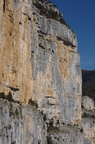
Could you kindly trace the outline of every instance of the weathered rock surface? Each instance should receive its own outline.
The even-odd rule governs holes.
[[[48,19],[45,17],[40,15],[36,7],[32,5],[32,2],[27,0],[13,1],[6,0],[5,3],[2,0],[0,3],[0,11],[1,23],[0,27],[1,31],[0,35],[1,41],[0,48],[1,52],[0,59],[1,65],[0,74],[1,72],[0,79],[0,91],[7,93],[11,91],[15,100],[19,100],[24,103],[28,103],[29,99],[31,98],[36,101],[37,101],[40,108],[42,110],[51,118],[56,115],[57,119],[62,119],[65,123],[80,124],[81,118],[81,106],[80,108],[81,100],[81,72],[79,62],[79,55],[77,51],[77,42],[75,34],[66,26],[57,21],[52,19]]]
[[[31,35],[31,21],[30,17],[32,16],[32,10],[31,12],[32,6],[32,4],[27,0],[18,0],[20,1],[14,0],[4,0],[0,1],[0,68],[0,89],[1,93],[3,90],[6,94],[10,91],[12,92],[14,99],[27,103],[31,93],[31,79],[32,81],[31,72],[31,66],[30,62],[31,54],[31,40],[32,42]]]
[[[65,25],[64,25],[57,21],[52,19],[49,19],[39,14],[39,12],[34,6],[33,9],[33,19],[32,40],[32,44],[31,48],[32,54],[31,58],[32,72],[32,77],[33,79],[32,84],[33,86],[32,99],[37,101],[39,105],[40,108],[47,114],[49,118],[61,119],[64,123],[80,124],[81,120],[81,106],[80,108],[81,100],[81,73],[79,61],[79,55],[77,49],[77,42],[75,34]]]
[[[82,99],[82,104],[83,108],[85,108],[87,110],[93,110],[95,108],[94,104],[95,104],[94,100],[87,96],[83,96]]]
[[[82,124],[84,132],[84,144],[95,144],[95,111],[94,100],[93,100],[87,96],[85,96],[83,97],[82,106]]]
[[[0,144],[43,144],[47,143],[47,139],[46,138],[47,132],[45,124],[43,120],[42,119],[40,111],[39,114],[34,106],[29,105],[24,105],[22,106],[18,104],[15,104],[11,102],[5,101],[7,100],[0,99]]]
[[[77,41],[76,36],[68,26],[60,21],[61,19],[61,15],[57,20],[48,17],[40,13],[40,10],[32,4],[32,0],[4,0],[0,2],[0,92],[4,92],[6,95],[11,91],[14,101],[10,102],[6,100],[0,99],[0,140],[1,144],[84,144],[83,131],[81,124],[81,78],[80,59],[77,48]],[[46,8],[57,13],[59,17],[60,13],[53,5],[42,0],[35,0],[34,3],[39,2]],[[19,100],[22,104],[16,104]]]

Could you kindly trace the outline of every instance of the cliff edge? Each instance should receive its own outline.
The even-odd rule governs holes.
[[[2,0],[0,3],[0,68],[0,124],[0,140],[1,144],[67,144],[84,144],[83,129],[81,123],[81,76],[80,59],[79,54],[77,48],[77,40],[76,36],[68,26],[63,19],[62,15],[54,5],[49,2],[42,0]]]

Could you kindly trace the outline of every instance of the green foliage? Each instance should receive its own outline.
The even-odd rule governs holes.
[[[40,0],[38,1],[44,2],[46,0]]]
[[[82,70],[82,95],[84,96],[88,96],[94,99],[95,101],[95,70],[92,71]]]
[[[83,128],[82,129],[81,127],[80,132],[83,133]]]
[[[21,104],[20,101],[14,100],[10,91],[6,96],[4,92],[1,92],[0,94],[0,98],[8,100],[8,101],[16,103]]]
[[[47,144],[53,144],[52,140],[50,136],[47,136]]]
[[[37,109],[38,107],[38,106],[37,102],[32,100],[32,99],[33,98],[29,99],[28,105],[29,104],[36,107]]]
[[[67,25],[64,19],[61,17],[60,19],[60,23],[64,24],[68,26],[68,28],[69,28],[71,27]]]
[[[42,5],[38,2],[34,3],[33,3],[37,9],[39,9],[40,14],[46,16],[47,18],[51,18],[56,20],[59,21],[61,21],[59,22],[68,26],[70,28],[66,23],[61,14],[61,13],[56,12],[58,11],[53,11],[52,9],[50,10],[47,9]],[[43,2],[46,0],[41,0],[39,1]],[[55,7],[56,7],[56,5],[52,5]],[[50,0],[49,3],[51,3]]]
[[[15,140],[14,142],[10,143],[12,144],[16,144]]]
[[[42,116],[44,121],[48,120],[47,119],[47,118],[46,114],[42,113],[44,112],[42,111],[40,112]]]
[[[0,96],[0,98],[2,98],[12,102],[14,102],[14,100],[13,100],[11,92],[9,92],[6,96],[3,91],[2,93],[1,91]]]
[[[58,126],[60,123],[58,119],[56,123]]]
[[[49,123],[49,126],[52,127],[54,123],[53,118],[52,118]]]
[[[88,112],[83,112],[82,117],[85,118],[91,118],[95,119],[95,116],[93,112],[91,115],[91,110],[86,111]]]
[[[53,118],[51,119],[50,120],[47,127],[47,132],[54,131],[59,131],[59,127],[55,126],[54,127],[54,122]]]
[[[7,96],[7,100],[13,102],[15,101],[13,100],[11,92],[9,92]]]
[[[47,119],[47,118],[46,114],[43,114],[43,120],[46,121]]]
[[[5,99],[6,97],[4,93],[5,92],[1,92],[0,94],[0,98]]]

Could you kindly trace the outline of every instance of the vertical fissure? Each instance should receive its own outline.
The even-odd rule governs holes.
[[[3,0],[3,12],[5,12],[5,1],[7,0]]]

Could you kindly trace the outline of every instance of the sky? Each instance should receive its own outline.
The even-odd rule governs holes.
[[[80,56],[80,58],[81,68],[85,70],[95,70],[95,0],[50,0],[52,3],[56,5],[59,10],[63,15],[63,19],[64,18],[66,22],[71,28],[75,33],[77,35],[78,43],[78,49]]]

